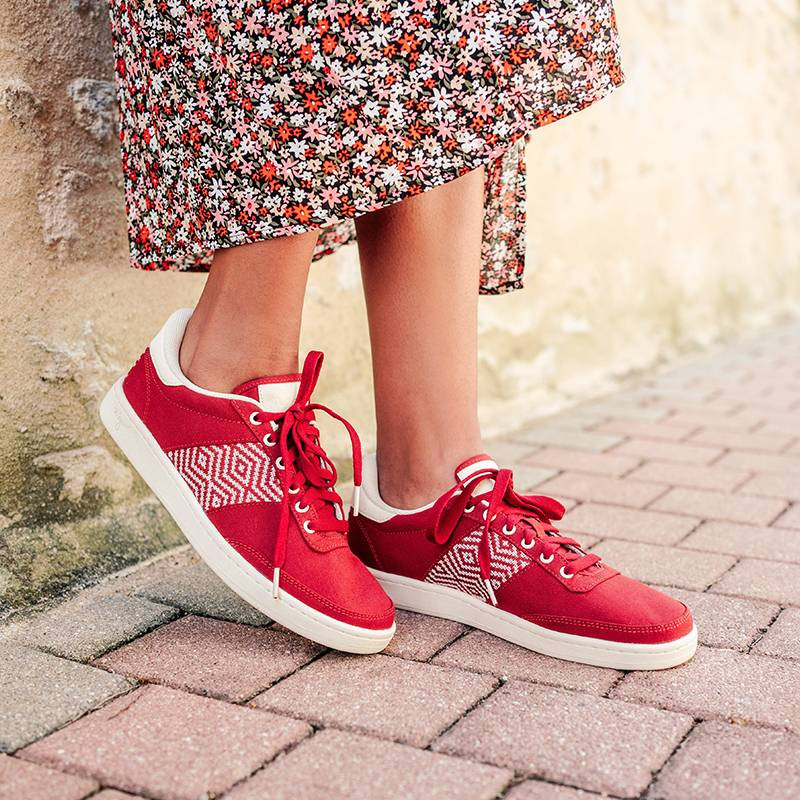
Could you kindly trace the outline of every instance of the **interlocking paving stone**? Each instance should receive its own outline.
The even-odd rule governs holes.
[[[762,452],[780,452],[790,444],[793,438],[789,435],[782,435],[744,432],[725,429],[706,428],[691,436],[689,441],[698,443],[722,446],[728,449],[751,450]]]
[[[693,615],[698,633],[698,639],[701,644],[740,650],[746,649],[762,631],[766,630],[777,614],[780,608],[777,604],[741,598],[729,597],[710,593],[685,590],[672,587],[654,587],[679,600],[689,607]]]
[[[81,661],[90,661],[101,654],[130,640],[157,626],[174,619],[178,612],[173,608],[136,597],[121,595],[97,596],[91,595],[64,604],[43,615],[28,625],[20,638],[21,642],[47,651],[59,656]]]
[[[612,453],[598,453],[554,447],[545,447],[525,460],[532,464],[564,470],[593,473],[617,477],[632,470],[640,463],[641,459]]]
[[[468,629],[465,626],[453,621],[401,610],[396,610],[397,630],[390,643],[383,652],[388,655],[398,656],[402,658],[423,661],[428,659]]]
[[[738,488],[741,493],[758,496],[778,497],[797,502],[800,501],[800,471],[793,474],[759,473]]]
[[[647,796],[653,800],[685,800],[689,798],[703,798],[707,800],[730,800],[737,798],[791,798],[800,796],[800,738],[775,731],[708,721],[697,726],[660,773],[654,786]]]
[[[13,645],[0,645],[0,752],[13,751],[59,727],[89,710],[130,689],[132,685],[128,680],[96,668],[66,660],[37,650]]]
[[[774,411],[766,414],[762,413],[760,415],[764,423],[755,428],[755,432],[761,432],[767,430],[773,430],[777,433],[781,433],[796,437],[800,435],[800,413],[796,410],[786,413],[782,413]]]
[[[707,519],[715,519],[759,525],[768,525],[786,508],[786,501],[780,499],[756,497],[737,494],[732,494],[700,489],[673,488],[654,502],[651,509],[694,515]]]
[[[687,516],[629,508],[599,503],[585,503],[570,511],[564,523],[572,531],[590,533],[602,538],[609,537],[634,541],[647,542],[669,545],[674,544],[682,539],[698,524],[699,520]]]
[[[485,442],[485,446],[486,452],[502,466],[511,468],[527,459],[536,450],[538,446],[527,443],[514,441],[514,435],[512,432],[507,439],[494,439]]]
[[[690,589],[703,590],[722,576],[735,563],[736,558],[730,555],[684,550],[673,547],[663,547],[651,544],[606,539],[593,549],[611,566],[640,581]]]
[[[299,721],[159,686],[147,686],[117,700],[38,742],[28,746],[22,753],[25,758],[56,768],[94,777],[117,788],[162,800],[194,800],[207,794],[218,795],[248,775],[277,753],[306,736],[310,727]]]
[[[663,764],[693,722],[688,716],[570,691],[515,681],[505,685],[453,727],[432,746],[434,750],[477,759],[513,769],[517,772],[621,796],[636,796],[647,787],[653,772]]]
[[[800,529],[800,503],[797,503],[788,510],[775,521],[774,525],[778,527],[785,528]],[[800,471],[796,474],[800,475]]]
[[[673,441],[680,441],[685,439],[696,430],[696,426],[685,426],[678,424],[673,424],[668,420],[661,422],[654,422],[616,419],[602,424],[594,429],[603,432],[622,434],[627,437]]]
[[[595,793],[538,780],[527,780],[513,787],[506,796],[506,800],[590,800],[601,796]]]
[[[167,625],[99,659],[97,665],[142,681],[158,683],[237,702],[247,699],[298,668],[323,651],[322,647],[287,631],[245,625],[201,617],[189,616]]]
[[[339,727],[423,747],[475,703],[492,691],[498,682],[489,676],[381,655],[355,657],[331,652],[250,701],[255,706],[302,718],[315,723]]]
[[[782,474],[800,474],[800,458],[796,456],[767,454],[734,450],[727,453],[715,462],[715,466],[746,469],[753,472],[776,472]]]
[[[711,587],[711,591],[718,593],[750,597],[776,602],[785,605],[800,605],[800,565],[765,560],[743,559],[734,568]]]
[[[96,795],[92,795],[91,800],[146,800],[138,795],[133,795],[113,789],[105,789]]]
[[[746,420],[737,413],[729,416],[725,416],[717,411],[700,408],[685,408],[674,412],[666,420],[671,424],[676,424],[695,428],[704,427],[715,427],[740,431],[753,426],[759,420],[763,419],[763,413],[758,413],[755,419],[750,418]],[[754,412],[747,412],[751,416]]]
[[[676,462],[662,461],[649,461],[627,475],[625,479],[660,481],[676,486],[726,491],[731,491],[744,482],[750,474],[746,471],[721,468],[710,465],[702,465],[680,464]]]
[[[665,409],[653,406],[647,406],[624,397],[624,395],[616,398],[610,398],[593,401],[580,406],[575,410],[593,414],[598,414],[608,417],[656,422],[666,419],[669,414]]]
[[[719,448],[681,443],[676,443],[634,438],[627,440],[611,451],[612,454],[622,454],[641,457],[653,460],[661,460],[692,464],[708,464],[722,454],[723,450]]]
[[[249,605],[231,590],[208,568],[203,564],[195,564],[177,571],[167,578],[143,587],[136,592],[139,596],[158,602],[178,607],[187,613],[198,614],[251,625],[264,625],[270,621],[267,617]]]
[[[667,485],[640,481],[630,481],[624,478],[616,478],[576,472],[565,472],[537,487],[537,492],[558,497],[562,495],[582,500],[602,502],[640,508],[651,502],[668,489]]]
[[[592,431],[587,431],[576,428],[564,427],[543,426],[521,431],[515,434],[515,440],[533,444],[550,445],[597,452],[607,450],[622,441],[623,437],[617,435]]]
[[[684,548],[746,556],[756,556],[772,560],[792,562],[800,562],[800,533],[789,530],[780,530],[773,527],[760,527],[720,521],[711,521],[702,524],[679,545]]]
[[[800,659],[800,608],[790,608],[783,610],[761,640],[754,646],[753,651],[772,656]]]
[[[521,492],[525,493],[547,480],[553,477],[558,473],[558,469],[529,465],[531,464],[518,464],[514,467],[513,476],[514,488]]]
[[[66,774],[16,758],[0,754],[0,800],[81,800],[99,788],[98,783],[91,779]]]
[[[323,730],[285,755],[280,757],[225,796],[225,800],[315,800],[345,799],[394,800],[401,798],[425,800],[493,800],[514,777],[510,771],[413,748],[408,746],[335,730]]]
[[[473,631],[446,649],[434,659],[434,663],[480,672],[486,672],[500,677],[526,680],[599,694],[605,693],[622,674],[616,671],[557,659],[536,653],[481,631]]]
[[[669,670],[630,673],[611,691],[611,696],[636,702],[649,704],[702,717],[742,720],[797,730],[800,726],[800,697],[796,691],[800,681],[800,665],[787,661],[752,654],[743,654],[730,650],[700,647],[692,660],[686,664]]]

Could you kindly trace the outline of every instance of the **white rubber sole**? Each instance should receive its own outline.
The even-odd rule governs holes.
[[[570,661],[623,670],[657,670],[669,668],[686,662],[694,655],[697,645],[696,629],[678,640],[654,645],[617,642],[557,632],[527,621],[458,590],[372,569],[373,573],[398,608],[452,620],[480,629],[539,653]]]
[[[234,549],[216,529],[185,482],[136,413],[125,396],[120,378],[112,387],[100,404],[100,417],[108,432],[172,517],[187,539],[204,561],[234,592],[251,605],[285,627],[309,639],[336,650],[363,654],[380,652],[387,646],[395,631],[395,624],[386,629],[376,630],[351,625],[330,617],[296,599],[281,586],[277,601],[273,596],[273,584]]]

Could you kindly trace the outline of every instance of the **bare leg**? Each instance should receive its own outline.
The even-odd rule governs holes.
[[[482,233],[484,172],[481,168],[447,184],[359,218],[356,223],[371,338],[377,426],[377,452],[380,488],[383,499],[395,507],[410,508],[432,501],[453,483],[453,469],[459,462],[483,450],[477,416],[477,301]]]
[[[317,230],[307,233],[216,251],[205,286],[189,324],[180,350],[180,361],[183,372],[196,384],[209,390],[227,392],[247,380],[265,375],[287,374],[297,371],[300,328],[304,296],[313,249],[317,239]]]

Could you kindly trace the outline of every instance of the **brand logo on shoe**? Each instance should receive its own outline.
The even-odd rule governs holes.
[[[448,551],[431,569],[426,578],[427,582],[443,585],[489,601],[490,597],[480,575],[478,548],[483,534],[483,530],[476,530],[466,536],[452,547]],[[493,530],[488,533],[491,561],[491,574],[490,579],[492,588],[496,591],[508,580],[531,563],[531,558],[506,539]]]
[[[230,505],[257,502],[279,502],[283,495],[274,462],[266,455],[262,446],[254,441],[234,444],[199,446],[168,451],[167,456],[182,476],[204,510],[215,509]]]

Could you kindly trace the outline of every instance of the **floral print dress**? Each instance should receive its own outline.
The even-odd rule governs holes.
[[[132,265],[144,269],[207,270],[214,250],[320,228],[315,259],[355,239],[355,217],[440,185],[485,164],[485,205],[480,292],[497,293],[521,287],[525,245],[525,145],[529,132],[590,105],[623,81],[612,0],[155,0],[109,0],[121,123],[121,146]]]

